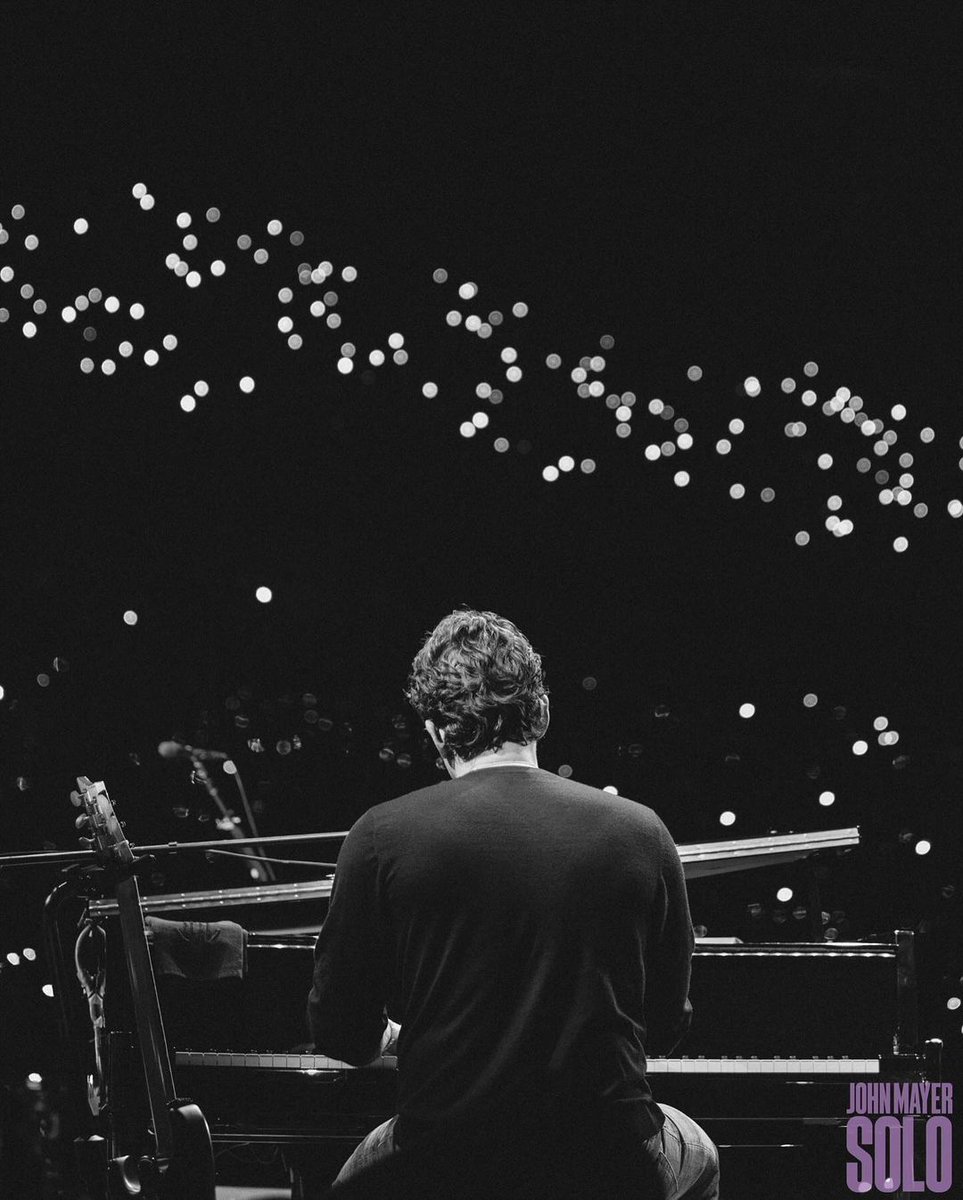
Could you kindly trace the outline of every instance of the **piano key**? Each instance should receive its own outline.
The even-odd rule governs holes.
[[[804,1058],[788,1057],[716,1058],[684,1057],[654,1057],[647,1060],[646,1073],[653,1075],[713,1075],[785,1077],[791,1079],[816,1076],[845,1079],[863,1074],[879,1075],[881,1068],[879,1059],[855,1058]]]

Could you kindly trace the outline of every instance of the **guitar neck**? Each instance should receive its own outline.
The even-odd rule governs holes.
[[[173,1155],[174,1138],[169,1104],[175,1099],[173,1075],[142,914],[137,879],[132,876],[117,883],[116,894],[136,1023],[137,1033],[153,1126],[156,1154],[159,1163],[169,1162]]]

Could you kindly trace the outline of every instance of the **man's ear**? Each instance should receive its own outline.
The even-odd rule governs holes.
[[[456,773],[453,764],[452,757],[445,750],[445,730],[439,730],[431,720],[426,720],[424,724],[439,756],[440,761],[451,777],[455,778]]]
[[[545,727],[542,736],[547,732],[550,722],[550,709],[549,698],[547,694],[543,694],[539,699],[539,703],[545,723]]]

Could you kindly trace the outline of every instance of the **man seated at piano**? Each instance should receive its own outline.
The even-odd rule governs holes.
[[[420,1164],[431,1194],[440,1196],[642,1198],[712,1200],[718,1196],[718,1151],[701,1127],[677,1109],[655,1102],[646,1079],[646,1054],[669,1055],[693,1018],[688,998],[693,935],[681,863],[672,838],[653,809],[538,768],[537,744],[549,726],[549,703],[539,655],[513,623],[490,612],[457,610],[439,622],[413,660],[407,691],[451,778],[368,810],[349,831],[339,857],[328,915],[316,945],[308,1017],[316,1051],[356,1065],[398,1053],[398,1114],[370,1132],[345,1163],[332,1189],[365,1194],[357,1184],[393,1164]]]

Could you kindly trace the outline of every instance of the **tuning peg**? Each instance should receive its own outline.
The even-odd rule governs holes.
[[[71,791],[70,798],[71,803],[76,807],[80,807],[83,803],[82,796],[76,791]]]
[[[75,828],[80,829],[90,828],[89,818],[87,814],[85,813],[78,816],[75,820]]]
[[[80,837],[79,840],[80,844],[84,849],[93,851],[96,841],[93,837]]]

